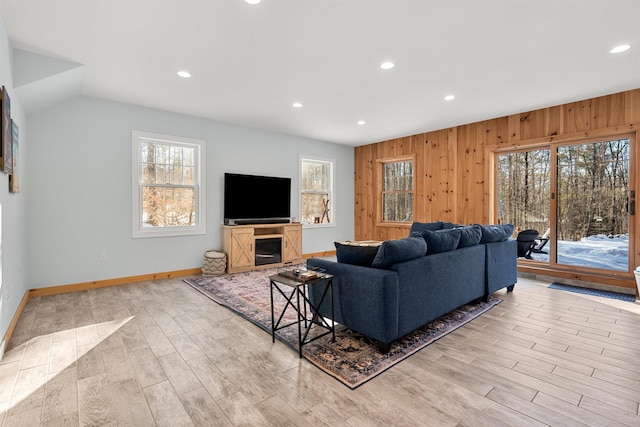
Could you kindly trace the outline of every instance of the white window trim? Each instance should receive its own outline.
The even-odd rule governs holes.
[[[299,206],[299,218],[302,222],[302,162],[305,160],[329,163],[330,165],[330,183],[329,187],[330,195],[330,204],[329,211],[332,223],[322,223],[318,224],[312,223],[302,223],[302,228],[321,228],[336,227],[336,202],[335,204],[336,196],[335,180],[336,166],[336,160],[334,159],[308,155],[300,155],[298,165],[299,165],[298,196],[300,201]]]
[[[205,141],[196,139],[132,130],[132,238],[162,237],[197,235],[206,234],[206,202],[205,198],[206,192],[206,168]],[[140,163],[141,157],[140,138],[150,139],[171,144],[182,144],[196,146],[195,154],[196,176],[196,227],[171,227],[143,228],[142,223],[142,181]]]

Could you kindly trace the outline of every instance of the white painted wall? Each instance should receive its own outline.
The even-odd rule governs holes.
[[[333,241],[354,238],[354,168],[353,147],[266,132],[193,117],[86,97],[79,97],[52,108],[34,113],[29,118],[28,170],[27,222],[29,230],[27,242],[29,265],[28,279],[31,288],[37,288],[200,267],[204,251],[220,248],[220,227],[222,223],[223,173],[230,172],[292,177],[292,216],[299,217],[298,164],[300,154],[336,159],[336,215],[336,226],[312,230],[305,229],[303,233],[303,253],[311,253],[334,249]],[[132,129],[205,140],[207,176],[207,234],[202,236],[131,239],[131,133]],[[107,260],[101,263],[99,255],[107,252]]]
[[[27,133],[26,116],[13,88],[11,47],[4,24],[0,19],[0,85],[4,85],[8,90],[11,101],[11,113],[12,117],[19,127],[20,145],[19,167],[20,177],[20,194],[9,193],[8,186],[8,175],[0,172],[0,212],[1,218],[0,239],[0,358],[2,344],[1,342],[18,307],[21,300],[29,288],[27,277],[27,244],[26,197],[28,193],[28,180],[25,175],[27,169],[26,164],[28,156],[25,152],[27,145]]]

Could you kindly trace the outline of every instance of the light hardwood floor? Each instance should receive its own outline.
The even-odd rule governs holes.
[[[640,303],[631,303],[546,289],[547,283],[521,278],[513,293],[497,292],[505,301],[487,313],[407,359],[353,392],[299,357],[296,352],[278,342],[272,344],[270,335],[190,288],[178,278],[31,299],[26,306],[0,365],[0,424],[4,426],[72,425],[196,426],[341,426],[402,425],[455,426],[616,425],[640,426]]]

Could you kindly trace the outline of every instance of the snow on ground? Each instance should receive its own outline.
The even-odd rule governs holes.
[[[623,235],[610,237],[605,235],[595,235],[584,238],[579,241],[558,241],[558,263],[567,265],[584,266],[588,267],[622,271],[628,271],[628,252],[629,248],[628,235]],[[548,261],[550,255],[546,254],[532,253],[534,259],[540,261]],[[549,252],[549,244],[542,249]]]

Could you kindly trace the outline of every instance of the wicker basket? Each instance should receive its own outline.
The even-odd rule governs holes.
[[[202,270],[202,276],[218,276],[224,274],[226,269],[227,258],[226,254],[221,252],[215,251],[208,251],[204,253],[204,258]]]

